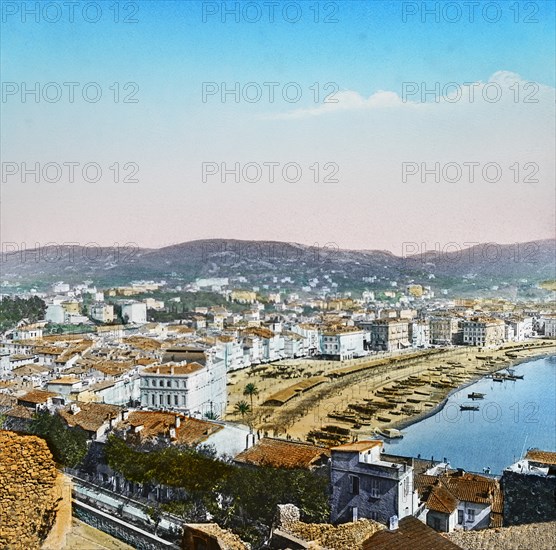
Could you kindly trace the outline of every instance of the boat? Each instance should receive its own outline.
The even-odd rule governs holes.
[[[478,406],[468,405],[460,405],[460,411],[479,411],[479,407]]]
[[[499,377],[493,376],[492,379],[494,382],[502,382],[504,381],[504,377]]]
[[[483,399],[485,395],[484,393],[475,392],[471,392],[473,393],[468,394],[468,398],[473,399]]]
[[[403,434],[399,430],[392,428],[387,428],[382,430],[377,428],[376,433],[379,435],[388,439],[396,439],[403,438]]]

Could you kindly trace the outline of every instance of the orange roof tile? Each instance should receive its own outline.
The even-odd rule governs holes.
[[[383,442],[379,440],[361,440],[363,441],[358,441],[341,445],[331,449],[332,451],[345,452],[361,452],[369,450],[377,446],[382,446]]]
[[[309,468],[321,460],[325,459],[330,456],[330,451],[326,448],[313,445],[306,443],[294,442],[271,438],[263,438],[255,445],[236,456],[235,461],[241,463],[262,466],[269,466],[277,468]]]

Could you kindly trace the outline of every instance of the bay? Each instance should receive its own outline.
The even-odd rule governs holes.
[[[480,473],[489,468],[492,474],[500,475],[503,469],[521,458],[529,448],[539,448],[546,451],[556,451],[556,356],[548,356],[516,365],[513,369],[516,375],[524,375],[524,380],[496,382],[489,378],[482,379],[456,392],[449,397],[444,408],[435,414],[403,429],[404,439],[385,441],[385,452],[428,459],[441,460],[447,459],[452,467]],[[485,393],[484,399],[474,401],[467,396],[472,392]],[[479,406],[479,411],[460,411],[461,404]]]

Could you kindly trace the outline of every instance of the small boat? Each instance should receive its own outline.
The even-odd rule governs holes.
[[[460,411],[479,411],[479,407],[478,406],[466,405],[460,405]]]
[[[493,376],[492,379],[495,382],[502,382],[504,381],[504,377],[497,377]]]
[[[475,392],[471,392],[473,393],[468,394],[468,398],[473,399],[483,399],[485,395],[484,393]]]

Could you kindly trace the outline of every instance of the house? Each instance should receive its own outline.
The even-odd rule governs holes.
[[[263,466],[269,466],[275,468],[294,468],[314,470],[327,464],[330,457],[330,452],[327,448],[314,445],[308,443],[289,441],[275,438],[265,437],[260,440],[253,446],[242,452],[235,457],[235,462],[242,465]]]
[[[330,473],[332,493],[331,498],[331,523],[340,523],[355,521],[359,518],[368,518],[384,524],[389,524],[390,519],[395,516],[400,519],[416,512],[418,507],[417,491],[413,487],[413,467],[410,460],[402,460],[394,462],[382,458],[383,442],[376,440],[364,440],[331,448],[331,468]]]
[[[549,452],[535,449],[527,452],[524,458],[504,470],[501,480],[501,484],[504,497],[504,525],[514,525],[537,522],[556,521],[556,508],[554,499],[556,495],[556,452]]]
[[[450,471],[445,470],[438,475],[431,475],[430,471],[416,475],[415,481],[421,502],[425,505],[420,518],[436,531],[449,532],[456,530],[474,530],[492,527],[500,527],[502,523],[502,494],[499,483],[494,479],[480,475],[467,473],[462,470]]]
[[[79,378],[72,376],[63,377],[49,381],[47,384],[47,390],[61,395],[67,397],[69,397],[71,393],[75,393],[79,389],[82,387],[83,383]]]
[[[86,403],[78,402],[72,404],[65,408],[58,411],[59,415],[69,428],[78,427],[84,430],[87,434],[89,439],[94,440],[100,439],[112,428],[119,422],[124,420],[124,413],[122,409],[116,406],[98,403]]]
[[[17,341],[18,340],[33,340],[42,339],[43,335],[43,329],[47,322],[45,321],[40,321],[33,323],[31,323],[25,320],[19,323],[17,327],[13,333],[13,339]]]
[[[59,395],[55,392],[39,390],[32,390],[17,399],[17,405],[19,405],[30,409],[34,412],[40,410],[45,410],[50,408],[56,404],[63,403],[63,400],[59,400]]]
[[[380,530],[365,540],[361,550],[457,550],[461,550],[461,547],[448,540],[429,527],[424,524],[413,516],[407,516],[398,522],[396,528],[388,530]]]

